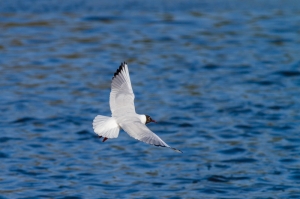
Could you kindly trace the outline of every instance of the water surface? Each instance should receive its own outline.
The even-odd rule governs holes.
[[[241,3],[232,0],[227,4],[216,1],[209,1],[184,3],[167,1],[163,4],[148,1],[144,4],[133,1],[120,3],[91,1],[84,2],[32,1],[1,1],[0,12],[0,108],[2,115],[0,141],[0,194],[1,198],[299,198],[300,168],[299,107],[300,78],[299,61],[300,5],[295,1],[268,1],[262,5],[257,1]],[[157,120],[158,124],[148,124],[150,128],[171,146],[183,150],[183,155],[169,149],[150,146],[132,139],[123,130],[117,139],[110,139],[103,144],[92,131],[92,120],[97,114],[110,115],[108,100],[112,75],[123,60],[128,62],[134,91],[137,112],[147,114]]]

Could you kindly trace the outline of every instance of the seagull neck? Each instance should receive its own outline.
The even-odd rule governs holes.
[[[144,115],[138,115],[140,120],[143,124],[146,124],[146,116]]]

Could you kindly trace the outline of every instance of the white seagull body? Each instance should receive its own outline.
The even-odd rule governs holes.
[[[134,95],[133,90],[131,84],[127,63],[123,62],[118,69],[114,75],[111,86],[110,99],[110,108],[112,113],[112,117],[109,117],[100,115],[96,116],[93,122],[93,128],[95,133],[99,135],[100,138],[104,136],[103,142],[110,138],[117,138],[119,134],[120,127],[132,137],[138,140],[152,145],[171,148],[177,152],[181,152],[181,151],[171,147],[167,144],[159,137],[148,128],[145,124],[151,122],[155,122],[150,116],[137,114],[135,111],[134,100]]]

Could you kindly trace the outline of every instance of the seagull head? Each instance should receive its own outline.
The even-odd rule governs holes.
[[[156,121],[152,119],[149,115],[145,115],[146,117],[146,123],[144,124],[148,124],[148,123],[152,122],[156,123]]]

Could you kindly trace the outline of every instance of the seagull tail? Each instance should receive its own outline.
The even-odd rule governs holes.
[[[108,138],[117,138],[119,134],[120,128],[116,121],[113,117],[109,117],[100,115],[97,115],[93,121],[93,128],[95,133],[101,137]]]

